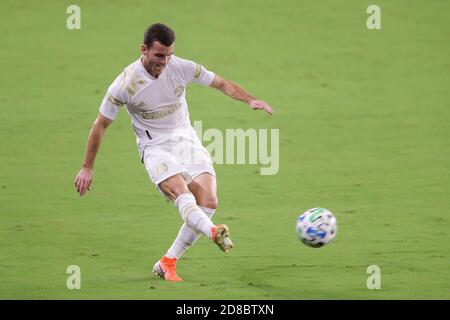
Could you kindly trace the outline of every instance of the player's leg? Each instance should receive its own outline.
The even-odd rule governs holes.
[[[195,198],[190,191],[182,174],[177,174],[168,178],[159,184],[159,188],[165,195],[169,199],[173,202],[179,211],[181,216],[185,222],[180,230],[176,239],[167,253],[153,266],[153,272],[160,277],[170,281],[178,282],[184,280],[176,275],[176,262],[190,245],[189,242],[195,242],[198,237],[203,233],[213,239],[213,233],[216,228],[212,223],[209,217],[197,206]]]
[[[211,218],[217,207],[217,192],[215,173],[209,153],[201,144],[197,136],[194,131],[192,136],[184,140],[182,139],[180,144],[176,150],[183,151],[176,153],[178,161],[183,164],[189,174],[194,179],[188,185],[189,189],[195,197],[197,205]],[[180,228],[178,235],[173,244],[168,251],[166,255],[179,259],[184,252],[199,238],[199,234],[190,228],[187,223]],[[210,238],[218,245],[220,249],[226,252],[230,250],[233,245],[228,236],[229,232],[227,225],[219,225],[217,229],[213,229],[214,235]]]
[[[196,199],[198,205],[215,211],[218,205],[217,194],[217,185],[215,176],[207,172],[204,172],[195,177],[192,182],[188,184],[188,187]]]
[[[209,218],[197,205],[195,197],[190,191],[185,180],[181,174],[177,174],[168,178],[159,184],[159,187],[170,200],[173,201],[179,212],[182,218],[186,223],[188,225],[195,230],[204,234],[210,238],[212,238],[212,236],[214,225]]]
[[[190,191],[187,185],[186,181],[190,182],[192,180],[190,175],[174,153],[174,146],[170,141],[157,146],[150,146],[145,148],[143,160],[152,182],[154,182],[165,196],[175,204],[183,220],[191,227],[197,231],[201,232],[211,238],[212,234],[211,229],[215,227],[207,215],[197,206],[195,198]]]
[[[215,227],[202,210],[197,207],[194,196],[189,191],[186,181],[190,182],[192,180],[186,169],[182,166],[178,160],[171,152],[172,147],[169,142],[155,146],[149,146],[144,150],[143,161],[151,180],[164,195],[168,199],[176,203],[181,210],[181,215],[189,224],[193,224],[201,228],[200,232],[207,232],[208,236],[212,233],[211,228]],[[162,278],[171,281],[183,281],[176,274],[176,258],[164,257],[153,266],[153,272]],[[186,209],[189,209],[188,213]]]
[[[233,244],[229,238],[229,231],[227,225],[220,225],[214,226],[210,219],[217,206],[215,177],[209,174],[205,174],[198,177],[187,186],[182,174],[177,174],[160,183],[159,188],[168,198],[174,202],[185,222],[180,230],[174,242],[164,257],[155,264],[153,268],[153,272],[164,279],[177,282],[183,280],[176,273],[176,262],[181,256],[200,236],[203,233],[213,240],[222,250],[226,252],[232,248]],[[205,207],[196,205],[197,202]],[[194,194],[188,192],[192,190]],[[207,216],[208,221],[204,220]],[[202,210],[205,212],[201,215]]]
[[[216,181],[214,176],[208,173],[202,173],[194,178],[192,182],[188,184],[188,187],[194,196],[197,204],[210,219],[213,216],[217,207],[216,185]],[[200,237],[201,233],[195,230],[185,223],[184,223],[180,229],[176,238],[171,246],[166,253],[166,257],[178,259],[186,252],[188,248],[194,244]]]
[[[191,192],[195,195],[197,203],[211,211],[214,212],[217,207],[218,203],[217,196],[217,187],[215,175],[211,174],[210,172],[204,172],[197,176],[188,186]],[[219,246],[219,248],[225,252],[228,252],[234,245],[229,236],[229,229],[227,225],[222,224],[217,226],[217,228],[213,230],[212,240]]]
[[[195,197],[197,205],[202,209],[207,216],[211,218],[217,208],[216,181],[215,176],[206,172],[198,175],[188,186],[189,189]],[[190,226],[185,222],[180,229],[176,238],[171,246],[166,253],[165,257],[178,260],[185,253],[187,249],[195,243],[201,235],[201,233]],[[211,238],[223,251],[228,252],[234,245],[229,237],[229,228],[225,225],[220,225],[215,228],[213,228]],[[171,199],[175,198],[174,194]]]
[[[161,154],[160,150],[153,150],[153,154],[149,153],[144,159],[152,181],[158,184],[159,189],[164,193],[167,198],[174,202],[179,210],[182,217],[185,222],[180,230],[176,239],[164,257],[155,264],[153,271],[161,277],[171,281],[179,281],[183,280],[176,275],[175,265],[177,261],[181,256],[199,237],[203,233],[213,240],[223,251],[227,251],[232,248],[232,243],[228,236],[229,232],[227,226],[223,225],[215,226],[209,221],[211,227],[207,233],[202,229],[196,221],[203,220],[203,226],[207,225],[203,219],[199,217],[198,212],[194,207],[195,206],[203,211],[205,215],[211,218],[217,205],[215,173],[210,160],[205,162],[201,161],[195,164],[190,163],[181,157],[176,157],[173,152],[171,154],[164,157],[164,162],[160,162]],[[199,146],[192,148],[193,152],[200,152],[207,155],[207,151],[198,143]],[[202,175],[203,172],[210,172],[211,174]],[[190,177],[194,177],[194,184],[191,180]],[[190,212],[185,212],[187,207]],[[179,166],[181,162],[184,166]],[[175,172],[180,174],[170,174]],[[171,159],[168,163],[167,159]]]

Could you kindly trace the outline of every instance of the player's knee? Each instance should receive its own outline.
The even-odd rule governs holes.
[[[211,196],[199,200],[198,206],[199,204],[200,206],[216,210],[218,206],[218,201],[217,197],[213,196]]]
[[[174,186],[171,190],[171,192],[174,196],[175,199],[179,197],[179,196],[183,194],[190,193],[190,192],[187,187],[179,186]]]
[[[190,192],[185,182],[185,181],[181,175],[177,175],[172,177],[171,177],[162,182],[160,185],[161,190],[166,194],[173,200],[185,193],[189,193]]]

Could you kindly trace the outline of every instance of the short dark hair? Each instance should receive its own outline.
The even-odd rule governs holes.
[[[148,47],[151,47],[154,41],[158,41],[165,46],[170,46],[174,43],[175,39],[175,34],[173,30],[165,24],[159,23],[155,23],[150,26],[145,30],[143,43]]]

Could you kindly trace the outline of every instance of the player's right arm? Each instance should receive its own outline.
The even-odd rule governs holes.
[[[89,134],[87,144],[84,162],[82,167],[75,179],[75,186],[78,193],[82,196],[88,191],[92,181],[93,168],[95,159],[103,138],[106,128],[114,121],[107,118],[100,113],[99,114],[94,122]]]
[[[103,100],[100,107],[99,113],[92,127],[88,138],[84,162],[82,167],[75,179],[75,186],[81,197],[88,191],[92,181],[93,168],[95,159],[103,138],[106,129],[113,121],[116,117],[120,109],[124,104],[128,103],[129,97],[124,89],[125,73],[121,73],[109,87]]]

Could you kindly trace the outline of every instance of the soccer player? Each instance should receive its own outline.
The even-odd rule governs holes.
[[[178,210],[184,222],[175,240],[167,252],[153,267],[153,273],[166,280],[178,282],[183,280],[176,275],[176,263],[187,249],[203,234],[216,243],[222,251],[227,252],[233,247],[228,226],[224,224],[214,225],[211,219],[217,207],[216,182],[215,173],[209,153],[201,144],[190,122],[185,93],[186,86],[191,82],[212,87],[237,100],[243,101],[255,110],[260,109],[272,114],[272,109],[265,101],[255,99],[240,86],[209,71],[201,65],[174,55],[175,34],[172,29],[161,23],[151,25],[145,30],[140,59],[128,65],[109,87],[99,109],[99,113],[92,127],[88,138],[84,163],[75,180],[75,185],[80,196],[85,195],[91,184],[95,157],[100,146],[106,129],[113,121],[122,106],[126,106],[136,136],[139,153],[151,180],[166,198],[173,203]]]

